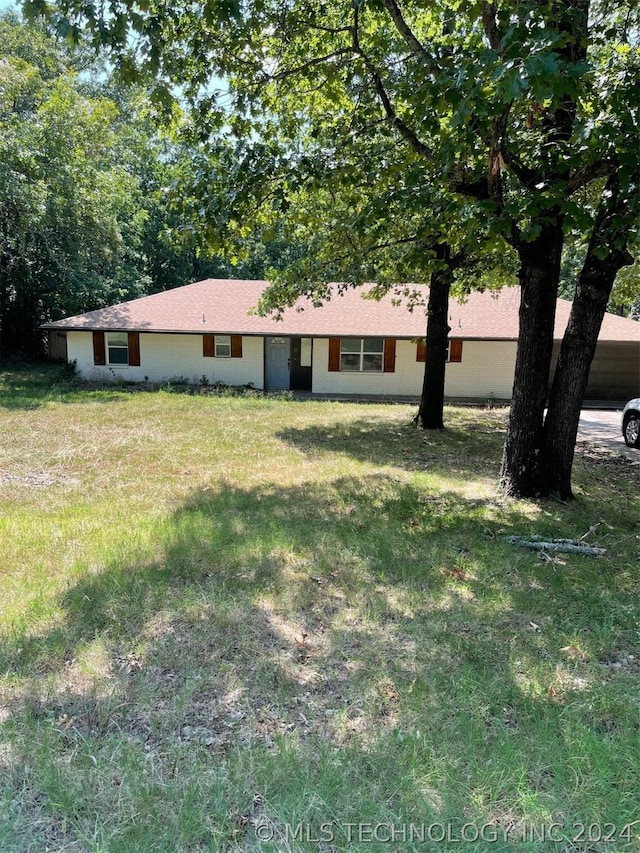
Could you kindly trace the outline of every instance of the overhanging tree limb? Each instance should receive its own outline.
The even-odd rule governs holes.
[[[431,71],[435,71],[439,70],[438,65],[419,40],[408,25],[400,9],[395,0],[383,0],[383,5],[387,10],[397,30],[414,55],[422,60]]]
[[[433,150],[420,139],[413,129],[408,126],[398,115],[387,92],[380,73],[361,46],[359,34],[359,8],[355,7],[352,31],[353,48],[354,52],[359,55],[372,79],[376,92],[389,122],[395,127],[400,135],[410,146],[415,152],[424,157],[428,158],[433,156]]]
[[[337,49],[325,55],[311,59],[307,62],[303,63],[296,67],[284,70],[270,76],[270,79],[275,82],[296,76],[316,66],[325,64],[331,60],[347,56],[353,56],[353,49],[344,47]]]
[[[613,175],[617,170],[619,166],[616,158],[608,158],[599,160],[572,173],[567,184],[567,193],[572,194],[579,189],[587,185],[596,179]]]

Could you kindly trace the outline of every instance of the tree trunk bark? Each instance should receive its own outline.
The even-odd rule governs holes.
[[[611,251],[605,258],[598,258],[593,253],[594,246],[590,244],[585,262],[580,273],[567,327],[563,337],[543,431],[542,461],[539,472],[539,490],[541,494],[556,493],[565,498],[572,498],[571,474],[581,407],[587,385],[590,368],[608,301],[619,268],[633,263],[633,257],[624,249]]]
[[[512,401],[500,475],[501,487],[506,495],[517,497],[535,497],[538,493],[539,478],[538,473],[542,440],[543,417],[547,393],[553,342],[556,303],[563,239],[562,217],[557,215],[543,226],[539,236],[533,241],[520,243],[518,249],[521,267],[519,273],[521,296],[519,315],[519,332]]]
[[[426,340],[426,358],[421,398],[417,420],[422,429],[444,429],[443,412],[448,333],[450,329],[448,319],[449,294],[453,276],[450,248],[447,244],[439,244],[436,248],[436,257],[447,266],[439,266],[431,273],[427,315]]]

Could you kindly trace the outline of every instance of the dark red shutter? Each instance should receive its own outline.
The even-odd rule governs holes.
[[[215,335],[211,334],[203,334],[203,357],[215,357]]]
[[[333,372],[338,372],[340,369],[340,338],[329,338],[329,345],[328,371]]]
[[[384,359],[383,372],[395,372],[396,343],[396,339],[384,339]]]
[[[94,364],[97,365],[106,365],[105,335],[104,332],[93,331],[93,342]]]
[[[419,339],[417,343],[416,360],[418,362],[426,362],[426,339]]]
[[[452,362],[458,362],[458,363],[462,361],[462,347],[463,343],[461,339],[450,340],[449,355],[449,361]]]
[[[140,347],[139,332],[128,332],[128,360],[129,366],[140,366]]]
[[[232,358],[242,358],[242,335],[231,335],[231,339],[230,352]]]

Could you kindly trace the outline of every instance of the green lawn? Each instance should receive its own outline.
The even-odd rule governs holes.
[[[615,454],[582,454],[575,465],[575,503],[502,501],[496,490],[505,412],[450,408],[444,434],[425,434],[411,426],[412,407],[270,398],[85,388],[67,379],[60,367],[0,373],[0,849],[4,851],[447,851],[633,851],[640,845],[639,564],[640,470]],[[581,538],[608,549],[604,558],[569,556],[547,560],[504,541],[512,533]]]

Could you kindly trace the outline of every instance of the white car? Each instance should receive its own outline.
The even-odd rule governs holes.
[[[640,398],[636,398],[631,400],[625,405],[622,416],[622,433],[627,446],[636,448],[640,447]]]

